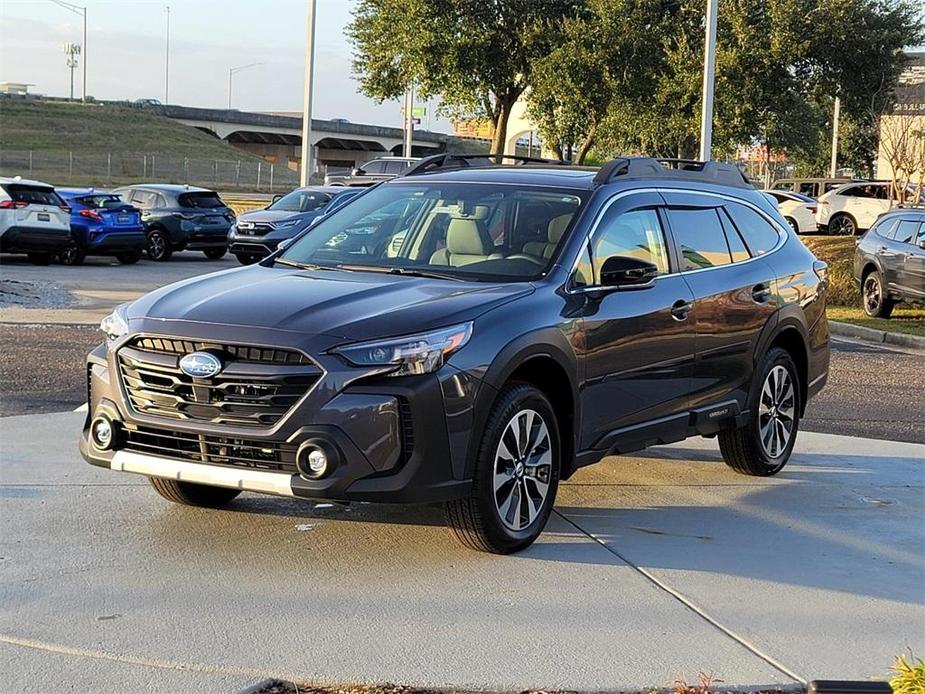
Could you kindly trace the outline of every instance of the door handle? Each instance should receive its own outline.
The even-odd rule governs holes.
[[[760,304],[767,303],[771,298],[771,291],[768,283],[759,283],[752,288],[752,297],[755,302]]]
[[[673,303],[670,310],[671,312],[672,318],[678,321],[683,321],[687,319],[693,307],[693,303],[682,299],[680,299]]]

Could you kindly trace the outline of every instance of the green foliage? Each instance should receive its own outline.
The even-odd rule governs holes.
[[[890,683],[894,694],[925,694],[925,660],[914,657],[910,651],[908,658],[905,654],[897,657],[892,668],[894,676]]]
[[[582,0],[387,0],[359,0],[348,33],[355,46],[354,68],[363,93],[380,101],[397,98],[413,83],[423,98],[440,97],[445,114],[489,118],[496,130],[492,150],[497,153],[503,150],[511,107],[530,85],[533,67],[538,60],[552,51],[560,40],[562,20],[578,14]]]
[[[856,245],[854,237],[805,236],[800,238],[814,255],[828,264],[828,279],[827,304],[838,306],[860,306],[861,299],[859,287],[853,276],[853,267]]]

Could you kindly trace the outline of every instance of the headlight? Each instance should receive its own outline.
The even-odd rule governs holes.
[[[100,331],[104,333],[108,342],[112,342],[124,335],[128,332],[128,325],[125,316],[126,303],[116,307],[113,312],[101,320],[99,327]]]
[[[430,373],[440,368],[449,356],[467,343],[472,334],[472,322],[429,332],[391,339],[373,341],[349,345],[332,350],[356,366],[397,366],[396,370],[387,375],[393,376],[410,375]]]
[[[276,222],[271,223],[270,226],[274,229],[278,230],[283,229],[287,229],[292,228],[302,223],[304,220],[298,218]]]

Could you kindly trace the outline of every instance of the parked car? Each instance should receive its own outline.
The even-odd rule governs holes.
[[[774,200],[779,210],[793,230],[799,234],[816,232],[817,228],[816,220],[817,202],[809,196],[794,192],[773,190],[767,192]]]
[[[70,245],[58,254],[58,261],[68,265],[78,265],[83,263],[87,255],[114,256],[123,264],[134,264],[140,259],[146,246],[146,237],[139,210],[123,201],[119,195],[90,189],[60,189],[56,190],[70,208],[70,224],[73,237]]]
[[[863,180],[844,177],[805,177],[803,178],[790,178],[778,179],[772,184],[771,189],[777,191],[787,191],[799,193],[817,199],[825,193],[848,183]]]
[[[888,318],[898,301],[925,301],[925,209],[895,209],[880,217],[867,233],[859,239],[854,262],[854,275],[861,288],[863,307],[866,313],[873,317]]]
[[[887,181],[871,181],[845,185],[830,191],[818,199],[817,228],[833,235],[853,235],[870,228],[879,216],[902,202],[907,202],[918,197],[914,187],[910,187],[904,201],[891,199],[891,183]]]
[[[369,161],[345,174],[335,174],[325,175],[325,186],[369,186],[373,184],[394,178],[404,173],[420,159],[414,158],[388,157]]]
[[[455,535],[470,548],[499,553],[518,551],[536,540],[550,516],[559,482],[604,457],[697,435],[718,436],[723,460],[737,472],[764,477],[779,472],[790,458],[806,403],[828,380],[827,270],[798,239],[771,202],[731,164],[618,159],[595,171],[518,158],[522,166],[464,165],[461,157],[437,156],[400,178],[380,185],[320,221],[267,262],[186,280],[119,307],[100,324],[106,340],[88,356],[89,408],[79,448],[91,464],[147,476],[157,492],[174,503],[222,507],[244,490],[302,498],[403,503],[442,502]]]
[[[71,236],[68,206],[49,184],[25,179],[0,177],[0,252],[26,254],[31,262],[38,265],[48,265],[54,256],[70,244]]]
[[[219,259],[226,254],[228,246],[228,232],[235,218],[234,212],[224,203],[216,192],[207,189],[182,185],[154,184],[138,184],[113,190],[125,201],[141,210],[141,218],[146,230],[148,257],[159,262],[169,260],[173,253],[184,250],[200,250],[210,259]]]
[[[320,216],[333,211],[361,192],[360,188],[309,186],[276,197],[267,208],[247,212],[239,216],[228,233],[229,249],[242,264],[250,264],[258,261],[276,249],[280,242],[298,235]]]

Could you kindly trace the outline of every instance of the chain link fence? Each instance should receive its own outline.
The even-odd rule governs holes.
[[[16,150],[2,149],[0,153],[0,176],[14,176],[45,181],[58,186],[81,186],[110,187],[132,183],[149,182],[186,184],[221,190],[241,190],[270,193],[287,191],[299,185],[299,173],[288,168],[252,158],[229,160],[190,158],[140,153],[88,153],[57,150]]]

